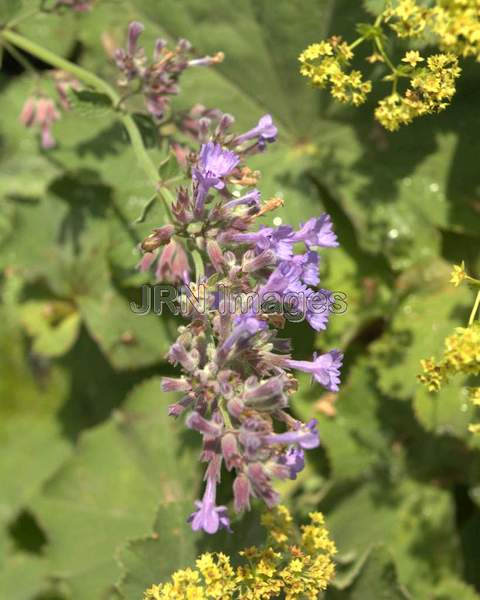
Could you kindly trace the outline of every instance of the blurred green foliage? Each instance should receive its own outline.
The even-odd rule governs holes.
[[[22,33],[114,82],[116,72],[104,46],[123,45],[127,22],[135,17],[146,22],[146,45],[158,35],[189,38],[201,54],[225,51],[226,61],[214,69],[186,73],[177,110],[199,103],[235,114],[239,131],[269,111],[281,128],[280,140],[252,165],[262,171],[262,193],[286,198],[279,215],[292,226],[324,210],[331,213],[341,244],[322,264],[323,286],[347,293],[348,311],[332,317],[328,332],[315,338],[301,325],[289,328],[297,357],[309,357],[313,350],[339,346],[347,352],[343,388],[336,399],[304,379],[292,407],[301,418],[318,418],[323,446],[309,455],[307,468],[297,481],[282,484],[283,495],[298,520],[315,508],[323,511],[338,549],[338,578],[326,597],[333,600],[475,599],[480,588],[480,440],[466,431],[473,417],[460,382],[433,396],[415,382],[420,359],[439,352],[444,336],[467,320],[472,294],[448,286],[449,263],[465,260],[472,275],[480,275],[480,183],[477,164],[480,151],[480,117],[477,109],[480,66],[467,62],[452,106],[440,116],[425,118],[395,134],[386,134],[373,119],[370,105],[360,109],[339,108],[325,95],[309,88],[298,73],[297,56],[304,47],[330,33],[348,31],[379,3],[326,0],[101,0],[86,14],[41,15],[18,26]],[[252,543],[258,534],[258,514],[249,515],[234,525],[235,534],[206,539],[191,533],[183,520],[200,487],[197,443],[165,416],[168,400],[161,392],[157,375],[170,371],[163,358],[176,329],[174,319],[135,315],[128,309],[145,278],[136,272],[136,245],[163,217],[155,204],[142,224],[134,223],[152,192],[121,127],[107,111],[87,110],[80,100],[74,110],[54,126],[59,145],[47,154],[17,120],[20,109],[36,80],[5,52],[0,77],[0,294],[0,597],[11,600],[140,600],[143,589],[191,563],[201,549],[237,549]],[[165,139],[144,126],[145,142],[157,165],[168,155]],[[1,20],[30,11],[35,2],[2,0]],[[228,476],[221,492],[229,502]]]

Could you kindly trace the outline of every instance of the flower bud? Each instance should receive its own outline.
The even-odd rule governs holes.
[[[160,247],[165,245],[169,243],[173,234],[175,231],[174,225],[168,224],[162,227],[154,229],[153,233],[152,233],[142,242],[141,247],[145,252],[151,252]]]
[[[264,268],[271,265],[275,265],[277,261],[277,258],[275,254],[272,250],[267,250],[254,257],[248,252],[246,253],[242,262],[242,270],[247,273],[253,272]]]
[[[238,467],[241,461],[238,449],[237,438],[233,433],[227,433],[222,437],[221,444],[222,452],[225,462],[226,468],[230,471],[234,467]]]
[[[236,478],[233,483],[234,501],[234,508],[236,512],[241,512],[245,510],[250,510],[250,502],[251,488],[250,483],[248,478],[245,474],[241,473]]]
[[[208,255],[213,266],[217,272],[222,272],[224,263],[224,257],[221,249],[218,243],[214,240],[209,240],[206,247]]]
[[[274,377],[266,381],[260,383],[247,380],[245,387],[244,397],[245,405],[260,410],[266,410],[270,411],[285,408],[288,404],[286,396],[284,392],[284,382],[282,377]]]
[[[128,54],[132,56],[134,55],[137,49],[138,40],[140,36],[143,32],[144,28],[143,24],[137,21],[130,22],[128,29],[128,33],[127,46]]]
[[[217,437],[221,434],[222,428],[221,426],[217,424],[207,420],[198,413],[197,412],[193,412],[189,414],[186,420],[186,424],[190,429],[194,429],[206,435]]]
[[[184,346],[177,342],[175,342],[170,348],[168,355],[169,360],[174,363],[180,363],[185,370],[190,372],[195,370],[197,366],[196,362],[192,358],[192,353],[187,353],[187,352]]]
[[[217,127],[215,131],[215,136],[221,137],[225,135],[225,134],[235,121],[235,118],[230,114],[227,113],[223,114]]]
[[[191,390],[191,386],[189,382],[182,378],[178,379],[166,377],[163,377],[161,383],[161,387],[162,391],[167,392],[186,392]]]
[[[24,104],[19,118],[22,124],[27,127],[31,126],[33,124],[35,116],[36,106],[35,100],[31,97],[28,97]]]

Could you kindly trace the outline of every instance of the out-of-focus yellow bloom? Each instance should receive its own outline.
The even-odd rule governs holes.
[[[465,270],[465,265],[464,261],[459,265],[454,265],[451,275],[450,283],[457,287],[467,278],[467,274]]]
[[[350,103],[357,106],[365,102],[368,94],[371,90],[371,82],[363,80],[362,73],[357,70],[348,70],[349,64],[353,57],[353,53],[349,45],[338,37],[334,37],[326,41],[311,45],[300,55],[299,60],[301,64],[300,71],[302,75],[311,79],[313,85],[322,88],[330,87],[332,96],[342,103]]]
[[[400,38],[417,37],[423,33],[428,23],[429,9],[419,5],[413,0],[401,0],[396,7],[387,8],[384,12],[384,16],[385,20]]]
[[[417,64],[424,61],[424,57],[423,59],[418,51],[408,51],[405,55],[402,61],[410,65],[410,66],[414,68]]]
[[[310,514],[310,524],[302,526],[300,534],[294,526],[293,520],[288,510],[282,505],[262,515],[262,524],[267,530],[267,541],[264,547],[249,547],[238,553],[245,560],[242,565],[232,569],[229,557],[221,553],[216,554],[205,553],[196,560],[196,569],[188,569],[177,571],[167,583],[152,586],[144,595],[144,600],[203,600],[210,599],[233,600],[272,600],[281,596],[288,600],[302,599],[315,600],[334,577],[334,564],[332,558],[336,551],[335,545],[331,540],[325,526],[323,515],[317,512]]]
[[[389,131],[395,131],[402,125],[408,124],[417,117],[438,112],[446,108],[450,102],[455,92],[455,81],[459,76],[461,71],[456,57],[452,54],[439,54],[430,56],[427,60],[427,65],[415,71],[411,81],[411,87],[406,90],[405,94],[401,96],[397,93],[388,96],[379,102],[375,115],[378,121]]]

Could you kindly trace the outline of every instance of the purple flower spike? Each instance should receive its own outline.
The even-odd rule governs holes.
[[[219,529],[224,528],[231,533],[230,525],[230,521],[227,514],[227,510],[225,506],[215,506],[216,494],[216,483],[214,479],[209,476],[203,498],[201,501],[196,500],[195,504],[198,510],[192,513],[186,522],[191,523],[192,529],[194,531],[202,530],[209,534],[215,534]]]
[[[285,359],[284,363],[287,367],[300,370],[312,374],[315,379],[328,390],[335,392],[339,390],[340,378],[340,369],[342,365],[343,357],[343,353],[337,350],[332,351],[314,358],[314,362]]]
[[[316,332],[325,329],[334,299],[332,292],[320,288],[318,247],[338,245],[328,214],[311,219],[295,231],[289,224],[267,227],[259,224],[257,219],[281,207],[284,201],[278,197],[262,198],[257,186],[261,174],[247,165],[247,159],[276,138],[277,130],[269,114],[262,117],[255,128],[237,137],[229,130],[234,120],[231,116],[200,106],[186,114],[181,130],[196,137],[199,146],[196,152],[177,146],[176,154],[191,180],[179,190],[172,208],[172,228],[156,228],[141,247],[145,255],[143,267],[147,267],[159,255],[156,272],[162,281],[188,281],[191,265],[184,248],[195,246],[201,254],[202,269],[197,269],[196,289],[205,286],[206,310],[192,307],[181,312],[190,322],[180,325],[178,338],[168,353],[169,360],[181,367],[182,376],[163,378],[162,390],[182,392],[183,397],[169,407],[169,414],[175,417],[187,412],[186,426],[199,432],[202,442],[200,461],[207,464],[204,477],[206,485],[203,497],[188,520],[194,530],[212,534],[223,528],[230,530],[226,507],[216,505],[216,488],[224,469],[231,473],[235,512],[249,510],[252,497],[272,508],[280,499],[273,482],[295,480],[305,465],[305,451],[319,447],[320,441],[315,419],[305,424],[296,420],[288,413],[290,398],[297,388],[297,381],[289,369],[299,369],[308,373],[329,390],[338,391],[343,353],[335,350],[306,361],[291,359],[291,341],[278,334],[286,321],[307,321]],[[155,86],[150,88],[154,102],[164,99],[158,89],[177,84],[178,76],[189,60],[180,52],[189,45],[179,42],[174,59],[160,47],[162,57],[154,67]],[[163,81],[163,64],[171,66],[172,80]],[[133,62],[143,68],[144,53],[139,50]],[[182,300],[198,293],[192,288],[184,288]],[[31,117],[27,106],[23,120],[28,123]],[[201,59],[190,64],[204,64]],[[147,64],[146,75],[152,75]]]
[[[339,245],[336,234],[333,231],[333,227],[330,216],[324,212],[320,217],[313,217],[301,226],[300,230],[294,234],[293,238],[295,242],[303,242],[310,248],[311,246],[330,247],[336,247]]]

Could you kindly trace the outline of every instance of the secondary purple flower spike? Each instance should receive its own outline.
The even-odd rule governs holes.
[[[144,30],[143,24],[137,21],[129,24],[126,50],[121,48],[116,50],[114,54],[115,61],[122,74],[117,83],[122,87],[127,88],[133,83],[134,87],[139,87],[144,96],[146,108],[154,118],[162,119],[168,106],[170,97],[179,93],[178,81],[182,72],[191,67],[208,66],[220,63],[224,58],[223,53],[219,52],[213,56],[208,56],[195,59],[190,58],[191,44],[186,40],[179,40],[177,46],[173,49],[168,49],[165,40],[157,39],[154,46],[152,60],[148,59],[144,50],[138,46],[139,37]],[[131,93],[138,93],[138,89],[130,88]]]
[[[195,504],[198,510],[191,514],[188,520],[194,531],[202,530],[210,534],[216,533],[219,529],[224,528],[231,532],[229,519],[227,514],[227,510],[225,506],[216,506],[215,502],[216,498],[216,484],[215,479],[208,477],[205,492],[201,501],[197,500]]]

